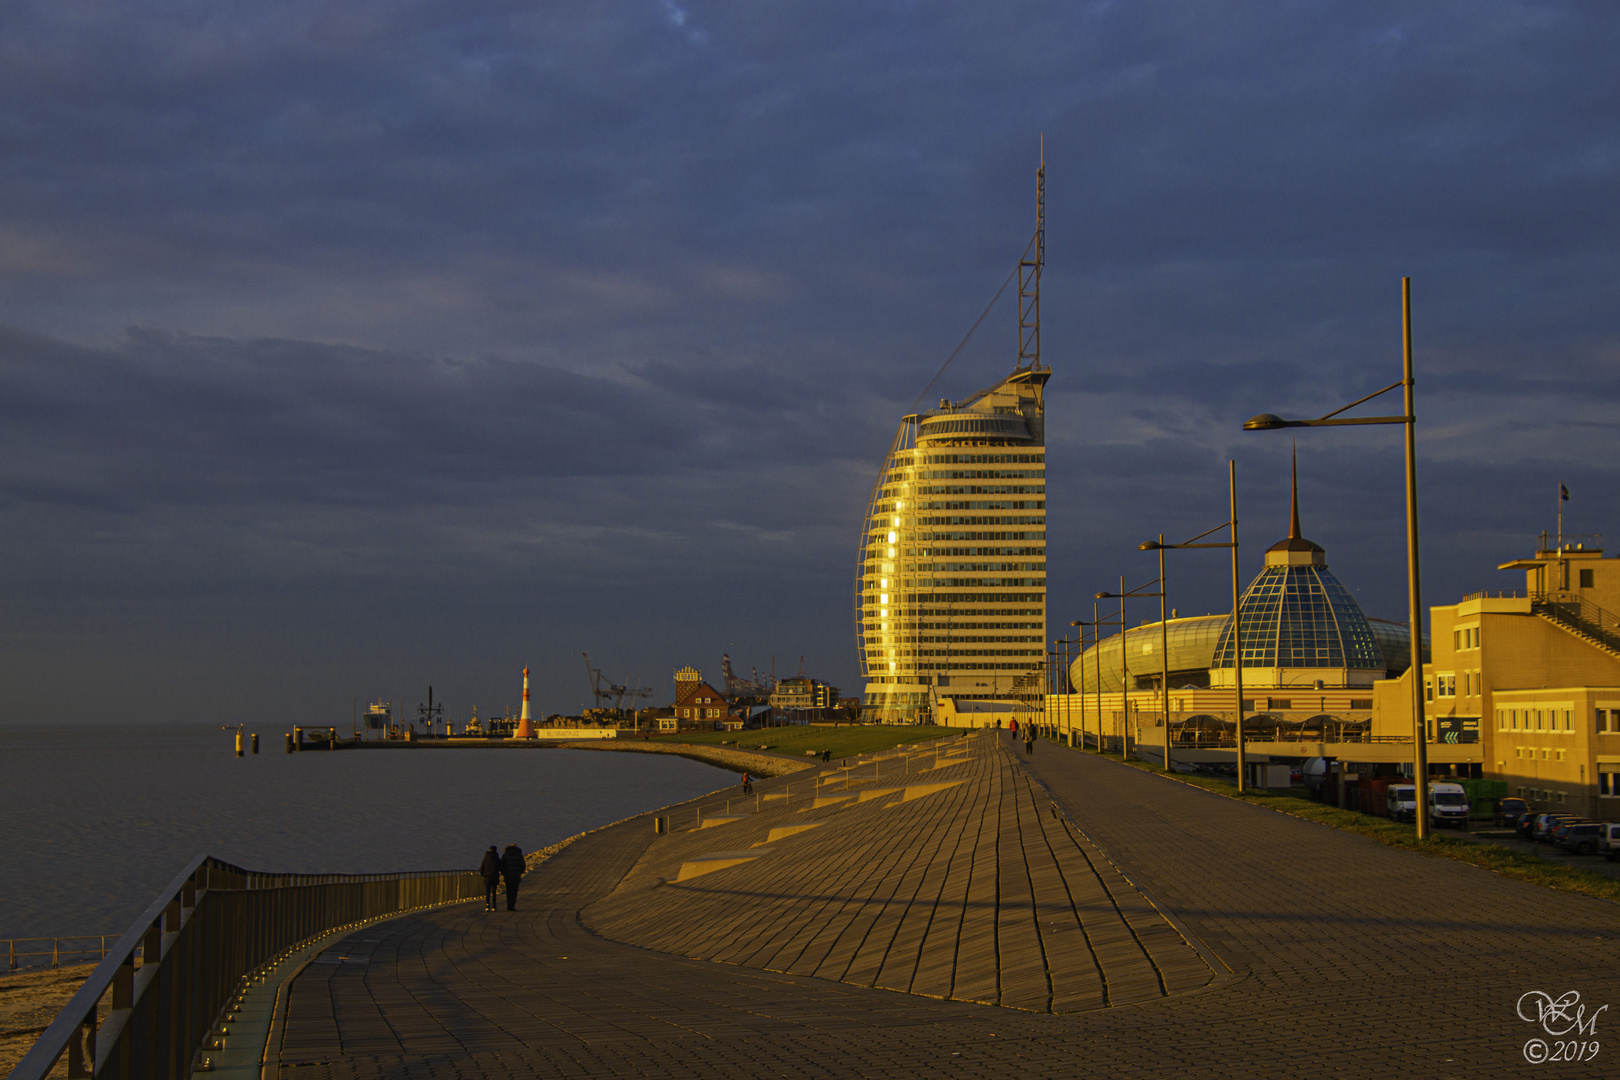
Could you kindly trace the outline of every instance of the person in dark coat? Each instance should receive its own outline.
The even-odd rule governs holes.
[[[496,910],[496,896],[503,866],[503,860],[495,845],[491,845],[483,857],[479,870],[486,888],[486,911]]]
[[[502,865],[501,872],[505,880],[507,910],[515,911],[520,880],[526,869],[524,855],[521,849],[514,843],[506,848],[501,860]]]

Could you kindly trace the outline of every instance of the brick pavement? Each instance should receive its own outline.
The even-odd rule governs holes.
[[[1620,1004],[1617,906],[1502,878],[1471,866],[1403,852],[1050,744],[1014,766],[1004,737],[988,734],[969,739],[979,752],[936,769],[894,754],[882,781],[962,777],[969,782],[896,804],[893,796],[799,812],[762,797],[758,816],[655,840],[645,818],[582,839],[530,876],[518,914],[462,905],[365,928],[330,950],[296,980],[269,1072],[283,1077],[572,1076],[1038,1077],[1171,1075],[1358,1076],[1402,1067],[1426,1076],[1522,1075],[1521,1045],[1533,1032],[1512,1014],[1523,991],[1580,989],[1586,1002]],[[1162,928],[1138,953],[1206,970],[1202,987],[1172,986],[1104,1006],[1076,991],[1066,1012],[1056,987],[1085,969],[1074,950],[1042,970],[1052,980],[1044,1003],[1017,996],[1014,1009],[873,988],[903,981],[888,958],[917,949],[909,979],[942,978],[944,949],[928,948],[941,912],[959,919],[952,955],[998,956],[1005,986],[1026,982],[1046,941],[1135,926],[1121,903],[1112,918],[1079,895],[1066,908],[1077,930],[1050,930],[1058,880],[1084,881],[1082,862],[1094,880],[1127,893],[1140,926]],[[679,884],[653,885],[695,843],[708,850],[785,818],[828,817],[829,823],[768,844],[770,855]],[[694,950],[680,956],[606,938],[607,931]],[[1610,1069],[1607,1054],[1569,1072],[1597,1076]],[[1023,869],[1024,889],[988,887],[981,880],[1015,881]],[[848,815],[843,843],[832,842],[837,815]],[[1047,791],[1074,824],[1054,817]],[[912,917],[931,905],[933,923]]]

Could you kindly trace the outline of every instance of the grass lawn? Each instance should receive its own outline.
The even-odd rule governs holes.
[[[801,755],[808,751],[830,750],[835,758],[887,749],[903,744],[912,744],[945,736],[965,734],[969,729],[928,726],[856,725],[821,726],[801,725],[763,728],[759,730],[691,733],[655,737],[654,741],[703,745],[723,745],[745,750],[762,748],[781,753]]]
[[[1503,875],[1549,887],[1579,892],[1613,901],[1620,901],[1620,880],[1494,844],[1473,842],[1439,835],[1433,830],[1428,840],[1418,841],[1414,826],[1331,806],[1285,793],[1253,790],[1239,795],[1235,782],[1215,777],[1177,774],[1176,780],[1230,797],[1371,838],[1379,843],[1432,856],[1460,860]],[[1158,774],[1157,767],[1133,758],[1124,763]],[[1121,760],[1117,755],[1104,755],[1114,760]]]

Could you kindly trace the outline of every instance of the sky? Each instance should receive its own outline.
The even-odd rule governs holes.
[[[896,426],[1015,266],[1034,227],[1034,175],[1044,134],[1049,208],[1042,330],[1048,395],[1050,637],[1089,612],[1092,593],[1156,575],[1142,539],[1184,539],[1226,519],[1225,461],[1237,460],[1246,577],[1286,529],[1289,434],[1240,431],[1255,412],[1318,416],[1400,378],[1400,278],[1412,277],[1425,602],[1524,584],[1495,565],[1529,553],[1567,485],[1566,534],[1614,534],[1620,392],[1620,9],[1582,2],[750,3],[644,0],[608,3],[16,0],[0,12],[0,724],[242,722],[264,730],[347,721],[356,699],[441,700],[456,719],[516,707],[526,664],[541,713],[591,704],[584,658],[671,701],[673,668],[805,671],[857,694],[852,575],[865,500]],[[1371,616],[1404,619],[1406,594],[1401,429],[1359,427],[1298,434],[1304,528]],[[1005,297],[931,393],[956,399],[1005,375],[1017,357],[1016,310]],[[1171,604],[1184,614],[1225,610],[1229,586],[1221,553],[1183,553],[1170,564]]]

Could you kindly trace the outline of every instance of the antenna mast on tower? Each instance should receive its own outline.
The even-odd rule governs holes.
[[[1019,343],[1018,370],[1028,366],[1037,369],[1041,366],[1040,290],[1044,259],[1045,219],[1044,133],[1041,137],[1040,162],[1037,173],[1037,229],[1018,266],[1019,297]]]

